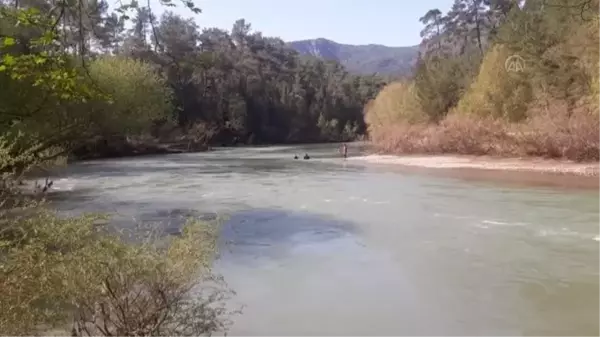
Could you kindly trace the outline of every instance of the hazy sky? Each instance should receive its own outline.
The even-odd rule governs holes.
[[[381,44],[391,46],[405,46],[418,44],[420,40],[419,32],[423,28],[418,19],[431,8],[438,8],[445,13],[450,7],[453,0],[195,0],[196,5],[202,9],[202,13],[194,17],[201,28],[216,27],[230,30],[236,19],[243,18],[252,25],[253,30],[261,31],[268,36],[277,36],[286,41],[323,37],[340,43],[357,44]],[[184,16],[191,16],[191,12],[180,5],[173,11]],[[153,5],[153,9],[158,16],[162,10],[159,5]]]

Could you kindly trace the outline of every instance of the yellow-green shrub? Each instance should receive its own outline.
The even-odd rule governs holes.
[[[109,101],[101,100],[89,105],[92,111],[91,118],[101,131],[109,134],[113,132],[126,133],[147,130],[151,122],[159,119],[166,118],[170,110],[171,93],[162,77],[148,64],[140,61],[124,57],[106,56],[90,62],[89,71],[93,84],[110,97]]]
[[[226,329],[226,313],[222,302],[226,293],[219,287],[207,294],[200,293],[203,281],[212,280],[210,267],[215,247],[215,229],[206,223],[189,222],[180,237],[168,240],[167,244],[160,248],[153,239],[131,244],[116,236],[108,234],[97,226],[98,217],[59,218],[53,213],[41,211],[22,219],[9,219],[5,216],[0,226],[0,332],[9,335],[27,335],[44,333],[51,329],[68,329],[68,324],[72,322],[72,335],[198,335]]]
[[[377,128],[400,122],[412,124],[425,122],[429,119],[422,110],[416,95],[414,84],[409,82],[395,82],[388,85],[382,89],[375,99],[368,104],[365,109],[365,120],[368,126],[370,132],[375,132]]]
[[[524,72],[508,72],[505,66],[506,61],[513,55],[504,45],[494,45],[486,54],[481,65],[479,73],[475,81],[461,98],[455,110],[459,113],[469,114],[484,117],[501,118],[512,121],[516,121],[521,120],[526,117],[527,107],[531,101],[532,97],[531,85],[527,82],[527,65],[525,64]]]

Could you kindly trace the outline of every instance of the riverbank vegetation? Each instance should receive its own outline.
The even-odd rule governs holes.
[[[80,158],[135,154],[136,146],[143,152],[185,151],[206,149],[209,144],[312,142],[345,141],[354,139],[366,131],[361,109],[376,93],[383,84],[383,80],[375,76],[357,76],[349,74],[340,64],[311,57],[302,57],[278,38],[267,37],[251,30],[250,24],[241,19],[234,23],[231,31],[207,27],[202,29],[192,20],[167,12],[157,18],[149,7],[139,6],[136,2],[110,10],[106,1],[83,1],[68,5],[53,0],[11,1],[2,2],[3,10],[0,32],[3,55],[1,73],[2,133],[20,131],[35,135],[33,142],[52,134],[57,137],[51,141],[64,149],[69,142],[69,152]],[[67,81],[60,72],[44,77],[46,83],[38,82],[25,72],[31,68],[19,68],[26,60],[39,73],[59,66],[71,75]],[[45,86],[61,80],[65,90],[76,90],[83,97],[72,97],[72,91],[61,97],[49,97]],[[25,24],[8,9],[39,11],[38,21]],[[40,24],[52,27],[58,36],[44,36],[45,29],[39,29]],[[48,57],[51,50],[62,54]],[[19,66],[14,67],[15,58],[20,58]]]
[[[190,220],[177,238],[154,231],[136,230],[129,236],[113,228],[99,216],[64,217],[53,212],[43,200],[43,193],[52,182],[38,188],[33,195],[20,184],[20,178],[29,172],[51,167],[84,145],[143,136],[159,122],[172,120],[174,91],[153,64],[125,55],[103,55],[93,52],[95,43],[88,28],[100,18],[89,14],[99,4],[81,1],[69,2],[18,1],[0,3],[0,330],[4,335],[27,335],[57,333],[64,335],[197,335],[226,330],[229,316],[223,301],[229,293],[224,285],[212,274],[210,266],[215,253],[216,225]],[[193,9],[193,3],[183,2]]]
[[[210,263],[214,252],[215,234],[214,227],[191,221],[180,237],[171,239],[135,232],[137,243],[127,242],[123,237],[110,234],[97,225],[99,217],[60,218],[46,210],[27,217],[8,220],[4,213],[0,227],[0,329],[3,335],[46,335],[50,333],[77,336],[165,336],[177,335],[194,336],[227,331],[229,314],[224,303],[229,293],[221,282],[210,273]]]
[[[455,0],[452,9],[444,15],[437,8],[428,12],[420,19],[425,25],[420,57],[413,77],[409,80],[389,84],[365,108],[365,118],[373,144],[380,152],[395,153],[444,153],[509,156],[536,156],[584,161],[598,161],[600,146],[599,134],[598,93],[598,0],[534,0],[522,1],[500,0],[487,2],[479,0]]]

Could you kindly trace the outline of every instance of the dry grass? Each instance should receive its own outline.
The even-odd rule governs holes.
[[[416,124],[400,123],[371,129],[371,140],[376,149],[381,152],[399,154],[446,154],[491,155],[507,157],[539,157],[580,161],[599,161],[600,133],[598,114],[585,109],[576,110],[569,116],[564,106],[556,105],[549,109],[540,109],[530,112],[532,116],[520,123],[510,123],[503,120],[454,114],[447,117],[438,124]]]

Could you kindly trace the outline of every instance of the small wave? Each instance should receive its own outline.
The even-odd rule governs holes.
[[[565,228],[560,229],[562,230],[542,230],[538,231],[537,235],[543,237],[569,237],[583,239],[591,239],[596,241],[600,241],[600,236],[596,235],[592,237],[588,234],[576,232],[569,230]]]
[[[491,220],[483,220],[482,223],[492,225],[511,225],[508,223],[499,221]]]
[[[76,181],[71,180],[67,178],[62,178],[57,180],[56,180],[53,185],[52,189],[63,191],[71,191],[75,188],[76,184]]]
[[[525,223],[516,223],[506,222],[495,220],[483,220],[482,223],[483,224],[495,226],[523,226],[527,224]]]

